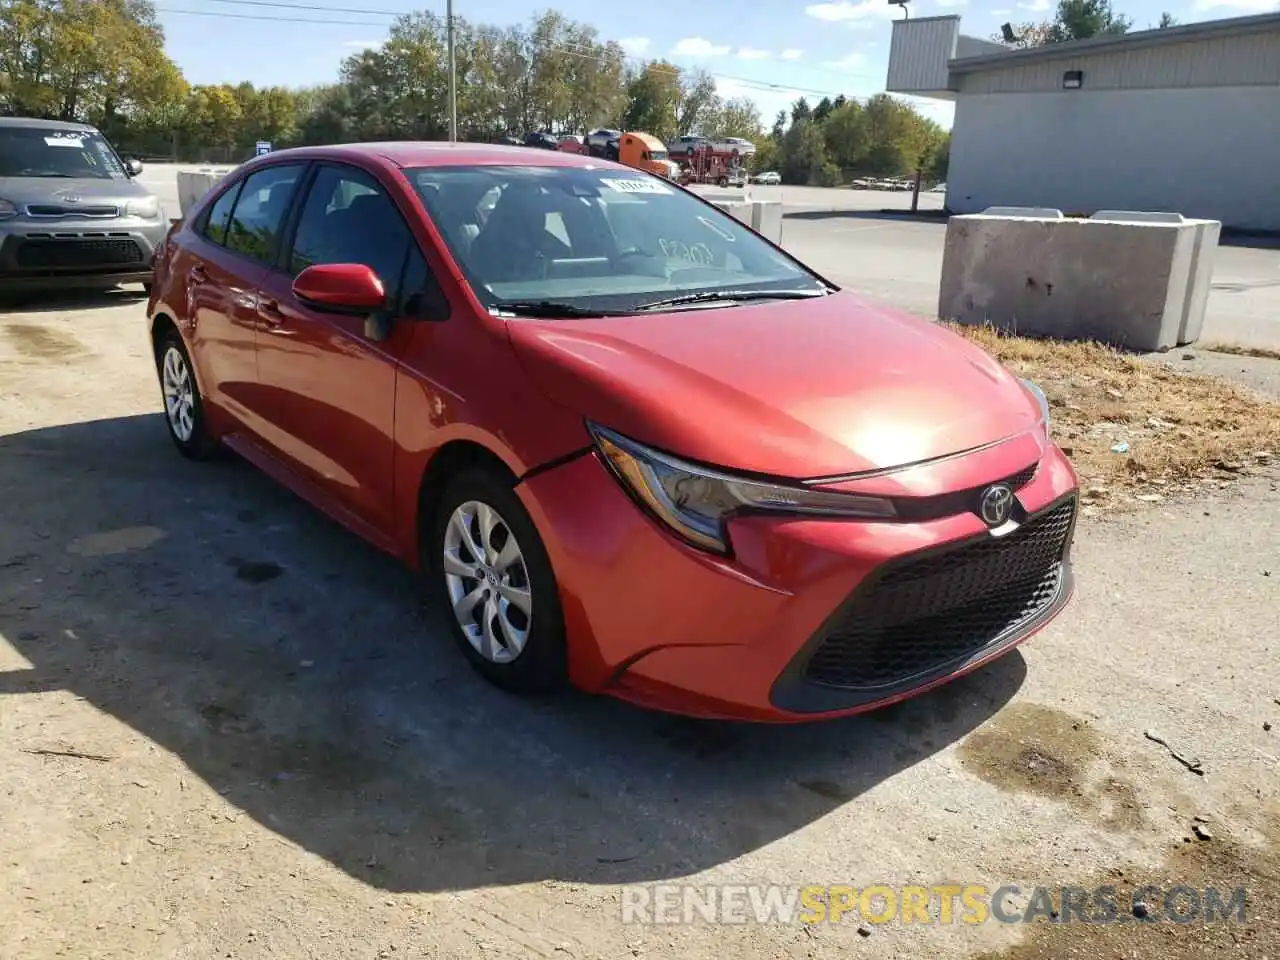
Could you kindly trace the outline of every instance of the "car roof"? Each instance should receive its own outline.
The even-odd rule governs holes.
[[[582,154],[558,151],[536,150],[523,146],[478,143],[429,141],[396,141],[388,142],[355,143],[317,147],[303,147],[280,150],[256,159],[278,161],[289,159],[361,159],[385,162],[400,168],[465,165],[540,166],[588,167],[597,166],[603,161]]]
[[[96,128],[89,124],[78,122],[22,117],[0,117],[0,127],[28,128],[33,127],[41,129],[87,131],[97,132]]]

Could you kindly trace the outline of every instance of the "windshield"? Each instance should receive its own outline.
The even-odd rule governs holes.
[[[405,170],[478,299],[491,309],[509,303],[548,301],[582,310],[621,312],[660,300],[694,294],[783,292],[821,294],[829,289],[822,281],[728,215],[661,179],[638,170],[522,166],[422,167]]]
[[[658,161],[666,161],[669,156],[668,152],[665,150],[653,150],[651,154],[652,159]]]
[[[95,131],[32,126],[12,127],[0,125],[0,177],[28,177],[126,179],[126,174],[117,156],[103,136]]]

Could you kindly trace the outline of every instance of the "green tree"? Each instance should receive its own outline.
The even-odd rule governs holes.
[[[655,61],[645,65],[629,86],[627,93],[627,105],[623,113],[622,124],[625,128],[649,133],[665,141],[673,139],[678,135],[679,112],[682,96],[680,70],[666,61]]]
[[[1133,22],[1129,17],[1114,12],[1109,0],[1060,0],[1050,34],[1052,43],[1085,39],[1106,35],[1119,35],[1127,32]]]

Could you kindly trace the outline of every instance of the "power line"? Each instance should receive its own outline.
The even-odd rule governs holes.
[[[157,6],[158,12],[214,18],[321,25],[337,25],[387,28],[389,24],[371,21],[316,19],[312,17],[287,17],[271,15],[195,10]],[[758,92],[779,92],[824,97],[843,95],[836,91],[778,83],[712,71],[706,71],[711,77],[743,85]],[[387,11],[332,7],[281,2],[281,0],[211,0],[209,1],[256,7],[359,13],[398,17],[405,14]],[[605,57],[568,48],[572,46],[589,49],[586,45],[571,44],[567,46],[547,48],[552,52],[600,63],[608,62]],[[679,75],[682,71],[677,67],[663,67],[639,57],[623,57],[648,69],[670,75]],[[846,96],[846,100],[855,100],[860,98]]]
[[[387,27],[386,23],[366,21],[338,20],[318,20],[311,18],[298,18],[217,12],[211,11],[202,11],[156,6],[157,12],[218,18],[261,21],[296,23],[315,25],[339,25],[354,26]]]

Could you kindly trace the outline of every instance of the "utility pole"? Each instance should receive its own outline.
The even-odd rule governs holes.
[[[447,0],[446,10],[447,26],[448,89],[449,107],[449,142],[456,142],[457,138],[456,68],[455,51],[455,33],[453,9],[453,0]]]

